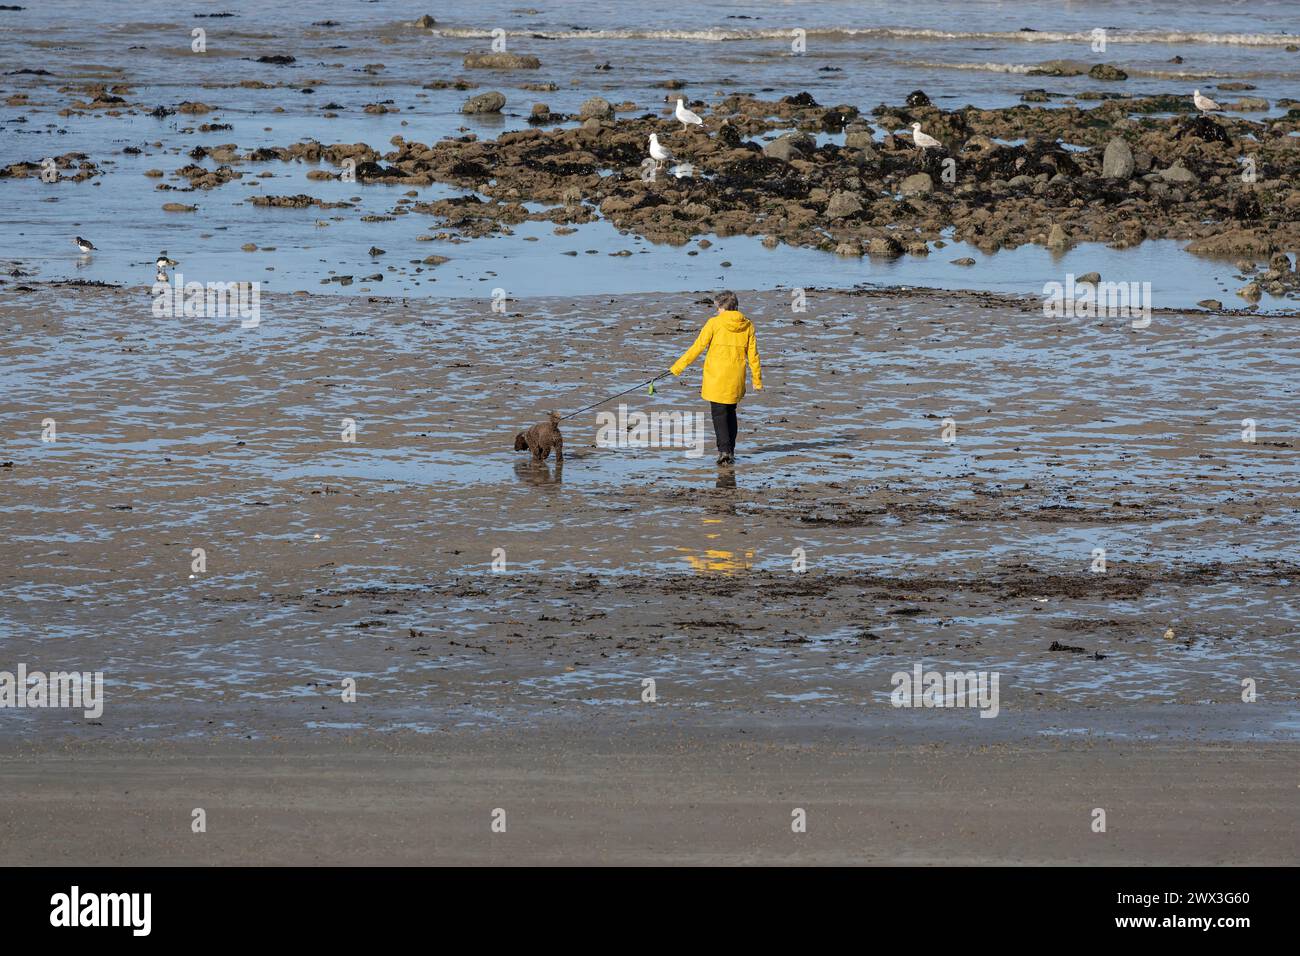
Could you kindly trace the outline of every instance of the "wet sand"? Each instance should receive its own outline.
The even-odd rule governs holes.
[[[1298,503],[1295,316],[1156,313],[1148,330],[1117,320],[1046,321],[1037,304],[977,295],[810,293],[807,313],[791,313],[788,293],[741,294],[758,328],[766,389],[744,400],[735,477],[678,449],[597,449],[594,413],[565,423],[567,461],[531,467],[510,440],[552,407],[565,413],[664,369],[691,341],[705,310],[694,295],[513,301],[503,317],[489,303],[265,296],[261,325],[152,319],[147,291],[40,286],[0,302],[7,387],[0,415],[1,516],[7,545],[0,585],[5,667],[104,670],[108,702],[96,722],[63,711],[3,710],[4,839],[22,858],[42,845],[72,862],[580,862],[1290,862],[1297,815],[1292,767],[1298,722],[1294,528]],[[890,706],[891,674],[919,664],[941,670],[990,670],[1002,676],[1000,716]],[[628,396],[632,409],[698,410],[698,368],[656,394]],[[515,799],[524,812],[507,850],[488,845],[487,813]],[[189,809],[206,801],[239,824],[189,843]],[[827,815],[792,848],[787,802],[819,805]],[[1109,842],[1088,830],[1088,812],[1112,799],[1120,811]],[[193,547],[206,550],[206,570],[190,578]],[[357,442],[341,442],[342,418],[357,422]],[[40,441],[44,418],[57,420],[57,441]],[[642,703],[643,679],[654,678],[659,701]],[[1095,548],[1107,549],[1107,572],[1092,572]],[[1256,442],[1241,441],[1245,417],[1257,420]],[[358,682],[356,703],[340,700],[346,678]],[[807,571],[791,570],[793,549],[804,548]],[[956,442],[941,440],[943,419],[956,421]],[[1259,699],[1243,703],[1242,680],[1254,681]]]
[[[216,743],[72,749],[6,755],[0,792],[0,850],[7,861],[53,865],[700,864],[1117,865],[1287,865],[1296,854],[1295,745],[1113,744],[903,745],[865,738],[859,729],[689,722],[623,724],[548,732],[461,733],[435,743],[365,739],[310,746]],[[193,809],[206,810],[206,833],[191,832]],[[1095,808],[1106,810],[1106,833],[1091,831]],[[806,811],[807,832],[791,832],[795,809]],[[505,833],[492,832],[493,813],[504,809]]]

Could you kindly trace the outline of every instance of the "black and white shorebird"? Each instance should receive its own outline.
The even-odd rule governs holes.
[[[82,253],[88,253],[96,249],[93,243],[82,237],[78,236],[73,240]]]
[[[154,277],[156,281],[163,282],[168,282],[172,281],[165,272],[176,264],[174,259],[169,259],[165,249],[164,251],[159,252],[159,258],[152,261],[159,269],[159,273]]]

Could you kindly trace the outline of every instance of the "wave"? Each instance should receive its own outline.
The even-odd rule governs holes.
[[[951,31],[923,28],[872,28],[828,27],[803,29],[804,36],[820,38],[859,38],[937,40],[990,40],[1007,42],[1048,43],[1092,43],[1092,31],[1071,32],[1049,31]],[[718,42],[773,39],[788,40],[795,36],[795,29],[740,29],[717,28],[704,30],[642,29],[576,30],[521,30],[505,31],[507,36],[540,38],[551,40],[672,40],[702,42]],[[1134,31],[1106,30],[1106,42],[1129,44],[1221,44],[1247,46],[1278,47],[1300,43],[1300,36],[1289,34],[1196,32],[1192,31]],[[435,35],[451,38],[488,38],[493,31],[476,28],[441,27],[431,32]]]
[[[999,63],[995,62],[975,63],[963,63],[919,61],[914,66],[933,69],[949,69],[1014,74],[1027,74],[1036,69],[1041,68],[1042,64]],[[1243,74],[1225,73],[1210,70],[1190,71],[1164,70],[1145,70],[1124,66],[1124,71],[1131,76],[1164,79],[1226,79],[1237,78]],[[1077,74],[1086,78],[1086,69]]]

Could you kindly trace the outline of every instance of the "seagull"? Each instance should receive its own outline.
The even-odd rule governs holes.
[[[82,253],[88,253],[97,248],[90,241],[79,236],[78,236],[73,240]]]
[[[911,126],[913,133],[913,140],[915,145],[923,150],[932,147],[938,147],[942,145],[939,141],[921,131],[920,122],[914,122]]]
[[[656,133],[651,133],[649,139],[649,152],[651,157],[658,163],[666,161],[670,161],[673,157],[671,152],[665,147],[660,144]]]
[[[164,270],[177,264],[176,262],[168,257],[165,251],[162,251],[159,255],[156,261],[156,265],[160,271]]]
[[[1195,105],[1200,111],[1205,112],[1221,109],[1220,105],[1214,101],[1201,95],[1198,88],[1193,92],[1193,100]]]
[[[703,121],[700,116],[685,107],[683,98],[678,97],[675,111],[675,115],[678,120],[683,123],[684,129],[688,129],[692,125],[703,125]]]

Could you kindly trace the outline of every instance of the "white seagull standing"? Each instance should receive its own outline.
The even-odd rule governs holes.
[[[928,148],[942,146],[939,141],[921,131],[921,127],[919,122],[914,122],[911,126],[913,133],[913,140],[915,145],[922,150]]]
[[[650,155],[656,162],[656,164],[667,161],[671,161],[673,157],[671,152],[658,141],[657,134],[651,133],[649,139],[649,151]]]
[[[96,249],[92,242],[79,236],[78,236],[73,240],[82,253],[88,253]]]
[[[703,121],[700,116],[685,107],[683,98],[678,97],[675,111],[675,115],[678,120],[683,123],[684,129],[688,129],[692,125],[703,125]]]
[[[1207,97],[1201,95],[1198,88],[1193,92],[1193,101],[1198,110],[1205,112],[1221,109],[1220,105]]]

